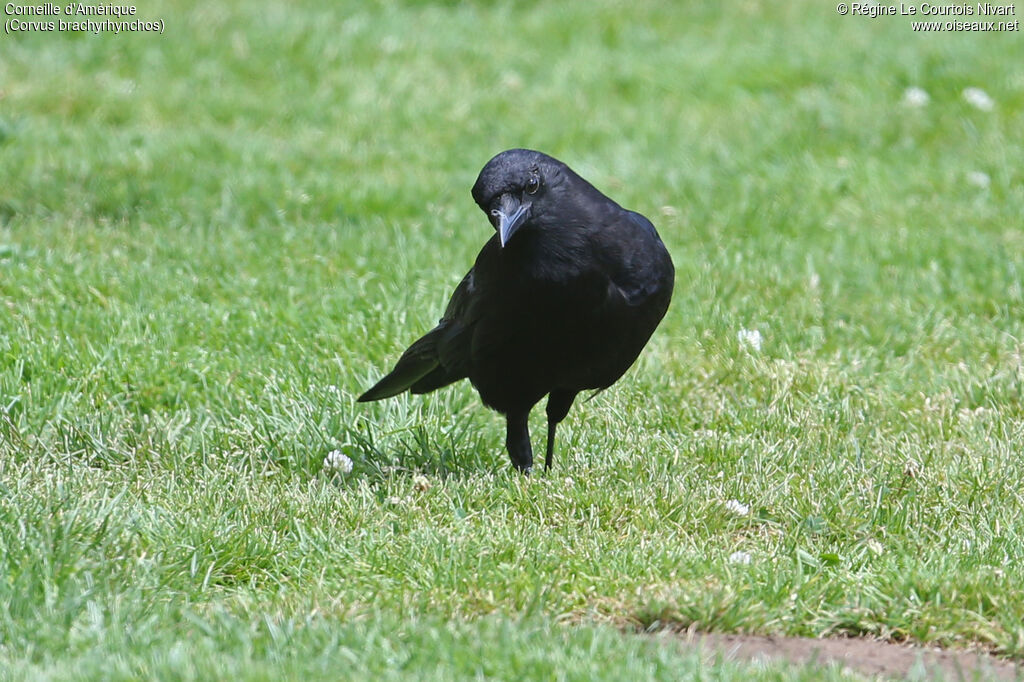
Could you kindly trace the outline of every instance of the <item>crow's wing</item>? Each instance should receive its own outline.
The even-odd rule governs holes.
[[[674,267],[653,224],[644,215],[623,209],[623,218],[614,222],[611,227],[603,232],[600,239],[601,253],[600,259],[605,273],[625,304],[631,306],[658,305],[663,300],[666,307],[673,291]]]

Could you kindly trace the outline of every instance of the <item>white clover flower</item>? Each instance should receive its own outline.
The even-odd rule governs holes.
[[[750,507],[747,505],[734,499],[729,499],[725,504],[725,508],[729,511],[739,516],[746,516],[750,514]]]
[[[517,91],[522,89],[524,82],[522,76],[514,71],[510,70],[503,73],[501,76],[502,89],[507,90]]]
[[[980,171],[972,171],[967,173],[966,178],[969,184],[973,185],[979,188],[986,189],[990,186],[991,180],[988,174]]]
[[[908,87],[904,92],[902,101],[905,106],[917,108],[926,106],[930,100],[930,97],[924,89],[916,86]]]
[[[322,466],[326,469],[338,471],[342,473],[350,473],[353,468],[353,461],[345,454],[339,450],[332,450],[325,458]]]
[[[416,474],[413,478],[413,486],[415,490],[422,492],[429,490],[432,486],[432,484],[428,478],[421,474]]]
[[[967,103],[982,111],[990,111],[994,108],[995,104],[994,100],[982,89],[975,87],[970,87],[963,90],[962,96]]]
[[[750,553],[743,551],[736,551],[729,556],[728,561],[731,563],[745,565],[750,564],[752,560],[752,557]]]
[[[761,334],[757,329],[751,330],[743,329],[738,332],[737,337],[740,344],[745,347],[751,349],[756,352],[761,350],[763,339]]]

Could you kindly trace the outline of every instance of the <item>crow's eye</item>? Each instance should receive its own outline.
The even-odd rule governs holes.
[[[533,195],[537,192],[540,186],[540,178],[536,175],[532,175],[528,181],[526,186],[526,190],[527,194]]]

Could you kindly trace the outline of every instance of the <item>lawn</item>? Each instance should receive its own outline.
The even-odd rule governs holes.
[[[165,21],[164,33],[27,32],[0,36],[0,679],[808,679],[850,678],[837,669],[715,661],[636,630],[672,628],[810,636],[851,635],[983,650],[1024,661],[1024,46],[1019,33],[913,33],[908,17],[841,16],[826,3],[424,2],[254,2],[153,2],[139,7],[139,19]],[[678,276],[672,307],[636,366],[614,388],[575,408],[561,427],[554,470],[525,478],[513,472],[504,449],[504,419],[483,407],[467,382],[430,395],[357,405],[356,398],[434,321],[491,230],[468,190],[491,155],[521,145],[559,157],[623,205],[651,217],[673,255]],[[323,466],[334,450],[354,461],[348,474]],[[542,447],[543,410],[534,410],[534,449]]]

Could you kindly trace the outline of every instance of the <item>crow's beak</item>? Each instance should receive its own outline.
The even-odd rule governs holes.
[[[494,210],[498,221],[497,227],[501,246],[504,247],[516,232],[527,219],[529,214],[530,204],[522,202],[510,194],[504,194],[500,198],[498,207]]]

